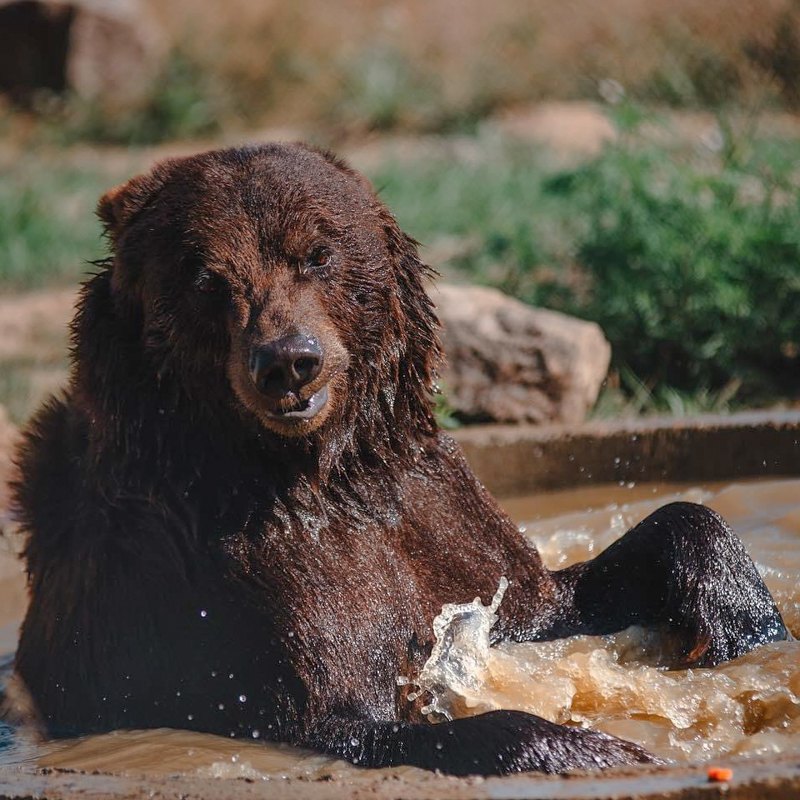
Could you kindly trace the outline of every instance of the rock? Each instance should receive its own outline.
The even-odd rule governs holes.
[[[432,293],[443,328],[442,336],[448,363],[440,379],[449,405],[460,418],[472,421],[547,423],[576,423],[582,421],[595,402],[609,366],[611,349],[599,326],[553,311],[531,307],[494,289],[482,287],[440,284]]]
[[[0,0],[0,91],[8,94],[16,102],[29,106],[42,89],[58,94],[71,92],[86,100],[96,100],[117,109],[141,98],[155,77],[163,55],[163,41],[158,30],[137,0]]]

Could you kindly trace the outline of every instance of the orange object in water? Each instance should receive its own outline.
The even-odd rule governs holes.
[[[733,776],[733,770],[729,768],[719,767],[709,767],[707,771],[708,780],[712,782],[726,782],[731,780]]]

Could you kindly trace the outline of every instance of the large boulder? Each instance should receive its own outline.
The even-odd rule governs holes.
[[[98,101],[111,107],[122,107],[139,99],[147,91],[158,70],[164,51],[164,42],[157,27],[138,0],[0,0],[0,90],[17,102],[26,105],[32,103],[42,89],[58,94],[70,92],[86,100]]]
[[[582,421],[595,402],[609,366],[611,349],[598,325],[556,312],[532,307],[491,288],[440,284],[432,293],[443,328],[442,336],[447,362],[441,381],[449,405],[461,419],[476,421],[547,423],[576,423]]]

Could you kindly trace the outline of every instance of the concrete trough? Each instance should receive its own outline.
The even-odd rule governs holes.
[[[759,477],[800,476],[800,411],[787,412],[751,412],[725,416],[711,415],[681,419],[657,418],[594,422],[571,428],[560,426],[545,427],[488,425],[462,428],[454,434],[475,471],[490,491],[499,498],[550,490],[619,482],[654,482],[716,481]]]

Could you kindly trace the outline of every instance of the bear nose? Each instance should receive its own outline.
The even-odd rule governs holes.
[[[258,391],[266,395],[278,398],[291,392],[295,393],[318,376],[322,368],[323,354],[321,347],[315,338],[302,334],[295,334],[252,348],[250,356],[250,375]]]

